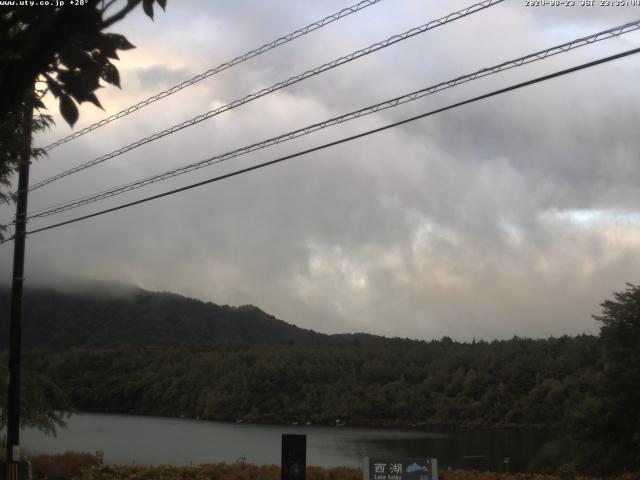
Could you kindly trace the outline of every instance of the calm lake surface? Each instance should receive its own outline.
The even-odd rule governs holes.
[[[412,430],[309,426],[272,426],[226,423],[170,418],[97,414],[77,414],[68,419],[66,429],[59,430],[57,438],[47,437],[34,430],[23,431],[21,439],[22,446],[30,453],[60,453],[71,450],[85,452],[104,451],[106,463],[158,465],[163,464],[184,465],[220,462],[232,463],[244,456],[247,462],[259,464],[279,464],[282,433],[307,434],[307,464],[327,467],[344,466],[361,467],[362,457],[436,457],[442,470],[449,466],[481,469],[523,471],[538,449],[549,437],[548,433],[537,431],[513,430],[495,430],[447,433]]]

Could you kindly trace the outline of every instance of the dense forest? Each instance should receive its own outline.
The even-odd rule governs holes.
[[[360,425],[405,425],[449,424],[464,427],[521,426],[556,426],[578,404],[598,373],[594,359],[595,337],[583,337],[540,340],[514,339],[502,342],[463,344],[450,341],[420,342],[401,340],[354,341],[353,345],[297,345],[275,346],[242,345],[214,347],[124,347],[98,350],[78,349],[57,353],[29,355],[28,363],[32,369],[55,377],[78,410],[197,417],[216,420],[289,423],[293,422],[331,424],[337,419]]]
[[[494,427],[544,427],[557,433],[554,441],[544,447],[536,459],[536,469],[551,469],[570,460],[592,474],[640,468],[640,394],[640,287],[631,286],[603,304],[601,335],[537,339],[514,338],[503,341],[459,343],[446,337],[428,342],[368,335],[324,335],[287,324],[253,307],[221,307],[169,294],[156,294],[137,290],[124,295],[61,294],[51,291],[32,291],[24,332],[32,349],[25,357],[25,403],[38,413],[43,398],[52,398],[51,408],[98,412],[146,414],[248,422],[334,424],[337,419],[351,425],[404,426],[421,427],[441,425],[463,428]]]
[[[173,294],[121,289],[110,294],[33,290],[27,291],[24,326],[25,348],[39,351],[27,358],[36,370],[57,378],[73,404],[80,410],[196,417],[231,421],[331,423],[337,418],[356,424],[379,425],[408,425],[447,424],[464,427],[527,426],[556,426],[579,401],[580,393],[595,383],[600,368],[596,336],[535,340],[515,338],[507,341],[457,343],[447,338],[429,342],[360,335],[327,335],[294,327],[252,306],[232,307],[206,303]],[[4,291],[0,312],[8,314],[8,291]],[[0,347],[5,347],[7,335],[0,335]],[[0,318],[4,330],[9,322]]]

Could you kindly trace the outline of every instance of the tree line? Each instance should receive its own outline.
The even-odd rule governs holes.
[[[339,419],[356,425],[401,426],[453,425],[466,428],[508,426],[535,426],[556,427],[581,399],[582,394],[599,374],[594,355],[597,338],[586,336],[539,340],[515,338],[507,341],[459,343],[446,339],[429,343],[397,339],[355,341],[349,345],[242,345],[210,347],[162,346],[119,347],[112,349],[78,349],[57,353],[37,353],[29,356],[28,362],[35,371],[45,372],[59,383],[77,409],[88,411],[176,416],[229,421],[330,424]]]
[[[230,339],[222,343],[187,344],[184,338],[161,344],[139,344],[139,337],[132,344],[101,348],[83,346],[57,351],[31,351],[25,357],[26,385],[34,399],[53,398],[46,406],[49,412],[72,407],[81,411],[154,415],[262,423],[335,424],[336,420],[352,425],[424,427],[443,426],[462,428],[507,427],[534,427],[550,429],[555,436],[534,458],[536,470],[552,470],[563,464],[574,462],[581,471],[598,474],[640,470],[640,309],[640,287],[632,285],[602,304],[600,335],[536,339],[514,337],[509,340],[456,342],[449,338],[425,341],[358,335],[332,337],[309,331],[298,337],[291,337],[289,327],[266,343],[246,342]],[[41,403],[33,412],[42,412],[45,407]]]

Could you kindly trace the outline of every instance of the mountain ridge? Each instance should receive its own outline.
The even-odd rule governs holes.
[[[32,287],[25,290],[25,301],[23,325],[23,343],[25,349],[61,350],[77,347],[108,348],[129,345],[166,344],[217,345],[225,343],[272,344],[302,344],[340,343],[357,338],[378,338],[368,334],[349,334],[327,335],[283,321],[253,305],[229,306],[204,301],[169,292],[152,292],[138,288],[61,290],[51,287]],[[0,286],[0,350],[7,350],[10,304],[10,289]]]

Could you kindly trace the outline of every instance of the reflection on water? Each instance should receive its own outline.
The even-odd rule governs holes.
[[[437,457],[442,470],[449,466],[480,469],[522,471],[549,434],[522,430],[497,430],[448,433],[411,430],[305,426],[271,426],[223,423],[170,418],[93,414],[83,414],[70,417],[67,428],[59,431],[57,438],[49,438],[36,431],[25,431],[22,436],[22,445],[32,453],[59,453],[70,450],[88,452],[105,451],[105,462],[125,464],[163,464],[184,465],[220,462],[234,462],[244,455],[248,462],[260,464],[280,464],[280,440],[283,433],[307,434],[308,464],[328,467],[341,466],[361,466],[362,457]]]

